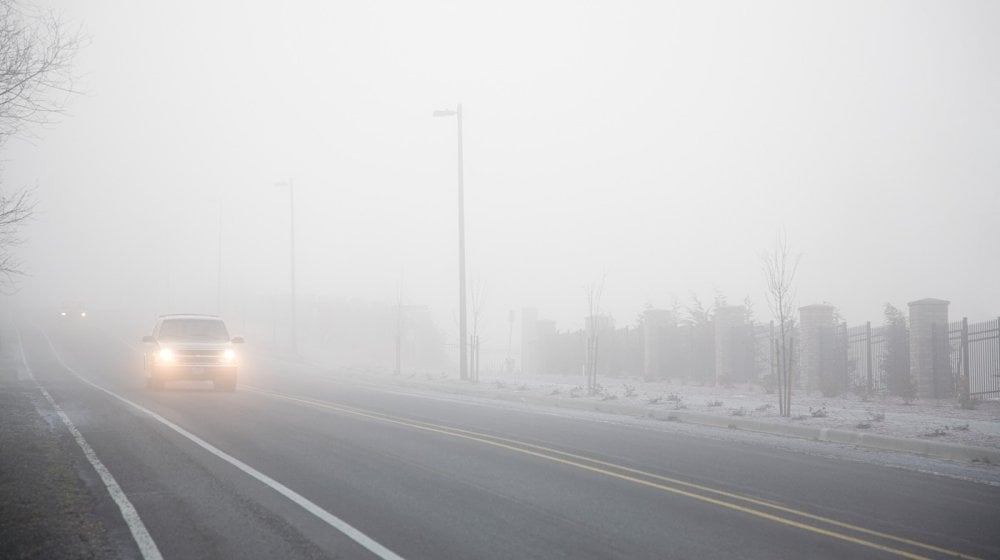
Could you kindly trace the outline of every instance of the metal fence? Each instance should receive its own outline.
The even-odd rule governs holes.
[[[873,327],[869,321],[865,324],[846,328],[847,368],[848,388],[855,392],[873,394],[884,394],[886,390],[886,371],[887,361],[886,326]]]
[[[970,397],[976,399],[1000,399],[1000,318],[993,320],[976,323],[970,323],[966,320],[949,323],[948,336],[950,351],[949,362],[960,390],[965,386]]]
[[[834,394],[846,390],[859,394],[916,397],[918,380],[911,375],[909,337],[906,321],[902,319],[878,326],[867,323],[851,327],[841,324],[817,331],[810,356],[802,357],[802,334],[796,325],[789,328],[792,377],[796,386],[810,388],[810,380],[802,379],[801,371],[806,357],[820,384],[811,388]],[[708,325],[675,325],[660,333],[658,365],[651,378],[679,378],[708,383],[717,382],[716,336],[727,337],[729,352],[720,355],[726,362],[727,378],[722,382],[756,382],[773,387],[776,377],[775,343],[778,337],[775,325],[756,323],[732,328],[727,332],[717,332]],[[948,324],[947,344],[943,343],[944,325],[934,331],[934,386],[929,393],[942,397],[967,395],[975,399],[1000,399],[1000,318],[978,323],[963,320]],[[617,329],[602,338],[600,372],[615,375],[643,375],[643,337],[628,329]],[[545,372],[575,374],[580,372],[584,340],[584,331],[548,335],[538,353],[541,366]],[[506,371],[511,366],[497,356],[484,353],[480,364],[483,371]]]

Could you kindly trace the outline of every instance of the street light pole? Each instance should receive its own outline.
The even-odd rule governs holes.
[[[459,253],[459,355],[459,365],[460,379],[464,380],[468,378],[467,341],[466,283],[465,248],[464,205],[463,145],[462,103],[458,103],[456,112],[451,109],[436,111],[432,114],[436,117],[442,117],[457,116],[458,179],[458,231]]]
[[[222,273],[223,269],[222,265],[223,245],[223,203],[220,199],[219,204],[218,244],[217,245],[217,283],[216,306],[216,315],[222,316]]]
[[[287,185],[289,189],[289,220],[290,234],[289,238],[290,252],[290,300],[291,340],[292,352],[297,354],[297,343],[296,298],[295,259],[295,224],[294,201],[294,179],[290,178],[287,182],[280,182],[277,186],[283,186]]]

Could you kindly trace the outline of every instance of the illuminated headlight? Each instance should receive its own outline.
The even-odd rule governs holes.
[[[61,311],[61,316],[66,316],[67,314],[64,310],[62,313]]]
[[[223,361],[227,363],[232,363],[236,361],[236,352],[232,349],[226,349],[223,354]]]
[[[158,352],[158,360],[165,362],[172,362],[175,356],[173,351],[168,348],[161,348]]]
[[[87,315],[87,313],[85,312],[81,312],[81,317],[86,317]]]

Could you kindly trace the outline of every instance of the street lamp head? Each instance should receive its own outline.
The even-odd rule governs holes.
[[[434,117],[448,117],[456,115],[457,113],[456,111],[449,109],[444,110],[436,110],[432,113]]]

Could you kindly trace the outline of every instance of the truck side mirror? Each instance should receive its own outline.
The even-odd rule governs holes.
[[[142,342],[145,343],[154,343],[157,341],[151,335],[147,335],[142,337]]]
[[[245,343],[245,341],[243,337],[239,336],[232,338],[231,342],[235,344],[241,344]]]

